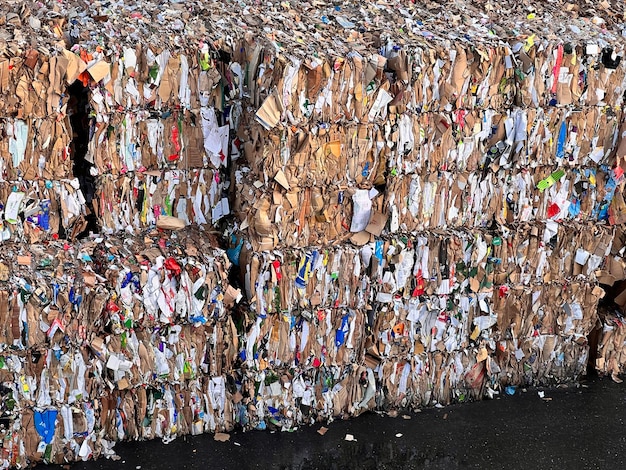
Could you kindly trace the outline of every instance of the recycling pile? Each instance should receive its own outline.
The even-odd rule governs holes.
[[[270,52],[253,43],[245,50],[253,65],[263,56],[256,75],[263,87],[254,116],[250,118],[234,177],[239,196],[232,207],[238,220],[230,242],[241,254],[231,259],[241,266],[244,286],[257,322],[247,337],[246,363],[263,378],[300,366],[306,378],[316,374],[306,369],[330,367],[334,378],[320,395],[312,379],[302,388],[286,387],[293,400],[324,404],[324,412],[356,414],[363,408],[442,403],[496,393],[504,386],[571,381],[585,371],[589,353],[588,336],[596,325],[598,301],[605,295],[597,280],[611,254],[616,225],[624,223],[624,129],[622,111],[625,80],[622,38],[596,26],[606,26],[599,17],[566,20],[556,35],[530,9],[522,16],[499,15],[500,29],[489,12],[470,18],[468,5],[455,3],[445,15],[433,4],[425,5],[435,19],[430,22],[416,10],[402,10],[401,32],[363,33],[367,46],[359,42],[359,18],[368,23],[373,18],[342,5],[326,17],[329,25],[337,23],[345,34],[314,56],[286,48],[272,60]],[[444,16],[452,30],[468,33],[442,33]]]
[[[590,352],[587,338],[598,322],[599,283],[614,285],[625,278],[622,224],[626,223],[623,98],[626,90],[623,13],[607,2],[581,10],[577,3],[558,2],[529,6],[514,2],[312,2],[132,2],[14,1],[0,7],[0,239],[3,247],[0,268],[0,345],[2,468],[112,456],[114,442],[243,429],[285,429],[377,408],[387,410],[491,397],[507,386],[569,382],[584,372]],[[620,313],[601,316],[604,327],[596,368],[616,376],[624,367]]]

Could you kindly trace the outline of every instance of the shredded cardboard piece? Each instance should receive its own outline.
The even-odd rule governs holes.
[[[219,433],[215,433],[214,438],[215,441],[224,442],[226,442],[230,440],[231,435],[227,433],[223,433],[217,432]]]

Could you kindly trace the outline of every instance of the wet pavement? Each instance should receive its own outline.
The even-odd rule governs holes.
[[[330,423],[325,435],[318,434],[321,424],[290,432],[251,431],[231,433],[230,442],[217,442],[209,435],[180,438],[166,445],[160,441],[120,443],[116,446],[120,461],[102,460],[71,465],[71,470],[122,469],[136,470],[221,469],[433,469],[626,469],[626,383],[619,385],[607,379],[597,379],[565,388],[545,390],[544,399],[540,398],[537,389],[518,390],[515,395],[478,402],[424,410],[418,413],[400,413],[394,418],[370,412],[355,419]],[[356,441],[345,441],[346,434],[352,434]],[[63,467],[39,466],[49,470]]]

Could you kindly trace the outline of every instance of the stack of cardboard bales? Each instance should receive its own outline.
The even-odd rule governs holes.
[[[313,54],[285,46],[286,37],[276,33],[278,53],[255,42],[247,44],[248,70],[262,94],[244,132],[244,160],[238,159],[234,180],[240,196],[234,204],[237,222],[233,244],[245,242],[238,262],[250,305],[257,317],[246,339],[246,363],[261,377],[303,377],[305,388],[285,386],[280,397],[307,404],[312,415],[356,414],[364,408],[451,402],[509,385],[571,381],[585,371],[589,352],[587,337],[596,324],[598,301],[605,293],[597,284],[596,272],[605,268],[615,234],[613,226],[624,223],[624,157],[622,105],[625,81],[622,39],[594,28],[603,22],[598,16],[585,21],[568,17],[556,36],[543,21],[565,17],[555,12],[529,10],[509,17],[480,13],[461,1],[443,12],[436,3],[392,13],[379,2],[370,11],[343,4],[321,19],[337,28],[332,39],[324,35],[325,25],[315,25],[327,42]],[[379,20],[402,26],[370,35],[366,26]],[[279,389],[262,389],[274,407]]]
[[[231,150],[230,134],[241,114],[241,95],[220,80],[227,72],[207,34],[202,14],[194,15],[182,37],[170,38],[166,35],[178,29],[182,3],[164,11],[151,2],[139,7],[110,3],[110,11],[69,2],[10,2],[3,18],[0,42],[0,183],[2,256],[0,266],[0,351],[2,468],[22,467],[39,460],[55,463],[113,455],[112,446],[116,440],[159,438],[168,440],[184,434],[232,429],[233,391],[225,379],[238,354],[238,333],[229,311],[240,299],[240,292],[228,283],[230,264],[211,227],[230,212],[225,169]],[[96,217],[101,234],[86,236],[87,219]]]
[[[390,409],[479,398],[506,385],[571,381],[584,370],[589,352],[586,336],[597,323],[598,279],[623,280],[621,226],[626,220],[622,105],[625,83],[620,16],[606,4],[597,11],[562,2],[531,7],[512,2],[403,3],[237,2],[224,11],[224,2],[41,2],[17,1],[0,7],[0,181],[2,261],[0,265],[0,348],[2,468],[111,455],[116,440],[159,438],[168,441],[181,434],[256,428],[292,429],[306,422],[358,414],[370,408]],[[620,345],[605,334],[599,366],[616,373],[623,362]],[[95,219],[102,235],[81,236]],[[215,228],[225,234],[231,245],[219,248]]]
[[[168,40],[147,24],[149,11],[142,12],[131,5],[118,5],[120,12],[77,11],[74,5],[57,5],[53,2],[32,13],[30,2],[21,2],[20,13],[7,25],[5,46],[0,61],[0,94],[2,105],[2,143],[0,147],[3,201],[14,191],[23,192],[32,200],[28,215],[52,221],[52,226],[33,224],[45,230],[70,232],[75,222],[93,212],[98,218],[102,229],[108,233],[149,228],[162,215],[180,218],[183,224],[211,225],[230,213],[222,173],[231,152],[230,132],[237,127],[241,112],[241,78],[225,69],[214,44],[207,42],[205,25],[191,26],[202,21],[200,16],[195,17],[184,37]],[[169,29],[183,5],[173,5],[174,9],[160,14],[155,5],[146,4]],[[86,134],[83,175],[77,175],[75,157],[81,132]],[[74,120],[85,112],[85,105],[70,88],[80,83],[88,89],[88,116]],[[97,179],[96,189],[85,193],[84,178]],[[135,23],[124,24],[125,13],[131,15]],[[115,31],[130,34],[126,39],[120,39]]]

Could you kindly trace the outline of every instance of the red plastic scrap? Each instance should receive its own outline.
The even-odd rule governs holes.
[[[181,274],[182,269],[180,265],[178,263],[173,257],[168,257],[170,258],[167,258],[164,264],[165,268],[172,272],[177,276]]]

